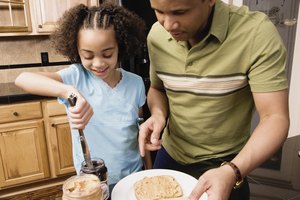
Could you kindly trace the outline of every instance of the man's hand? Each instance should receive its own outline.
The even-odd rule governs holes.
[[[199,200],[203,193],[206,192],[209,200],[228,200],[229,197],[232,189],[236,181],[236,177],[234,172],[230,166],[226,165],[225,164],[224,166],[217,168],[209,170],[202,175],[198,180],[198,182],[196,186],[193,190],[189,197],[189,200]]]
[[[139,132],[139,143],[140,153],[143,158],[145,155],[145,150],[153,151],[157,150],[161,148],[161,143],[160,136],[162,131],[165,126],[166,122],[165,118],[159,115],[153,115],[141,125]]]

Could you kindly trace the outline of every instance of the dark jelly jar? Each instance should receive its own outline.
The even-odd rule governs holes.
[[[88,166],[85,161],[82,162],[81,167],[81,173],[88,174],[92,174],[96,175],[99,179],[100,181],[103,194],[103,199],[106,200],[109,198],[109,194],[108,175],[107,168],[103,159],[99,158],[91,158],[93,166],[91,167]]]

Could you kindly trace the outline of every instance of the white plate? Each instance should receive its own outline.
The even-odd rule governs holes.
[[[133,186],[135,182],[142,179],[147,176],[149,177],[151,176],[166,175],[170,175],[174,177],[181,186],[181,187],[183,191],[183,196],[188,196],[191,192],[197,183],[197,179],[187,174],[178,171],[162,169],[152,169],[150,170],[146,170],[134,173],[124,178],[117,183],[112,192],[111,197],[112,200],[136,200],[134,192]],[[206,193],[199,199],[202,200],[207,200],[207,196]]]

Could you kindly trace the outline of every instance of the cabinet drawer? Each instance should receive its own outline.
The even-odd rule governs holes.
[[[57,102],[57,100],[50,100],[52,101],[47,101],[45,107],[46,113],[47,111],[47,116],[51,117],[54,116],[62,115],[66,115],[65,105],[64,107],[64,105]]]
[[[23,103],[10,105],[0,106],[0,111],[1,109],[0,116],[0,123],[4,123],[9,122],[18,121],[31,119],[42,118],[42,111],[40,102],[31,102],[29,103]]]

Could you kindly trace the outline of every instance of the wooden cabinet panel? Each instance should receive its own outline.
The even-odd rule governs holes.
[[[65,106],[62,104],[60,104],[56,101],[58,100],[49,100],[45,105],[44,111],[46,114],[46,116],[50,117],[62,115],[66,115],[66,113]]]
[[[46,0],[36,0],[36,6],[37,10],[36,10],[38,26],[38,32],[51,32],[55,30],[57,20],[62,16],[65,11],[74,6],[82,3],[83,4],[88,5],[88,0],[63,0],[65,1],[57,0],[50,0],[52,1]]]
[[[45,137],[44,134],[44,129],[43,120],[30,120],[23,122],[9,123],[0,125],[0,171],[0,187],[5,187],[19,184],[27,182],[31,182],[44,179],[50,176],[48,162]]]
[[[30,32],[31,30],[31,21],[30,17],[29,0],[20,0],[16,1],[11,0],[8,0],[4,1],[0,1],[0,33],[3,32]]]
[[[2,123],[18,121],[31,119],[42,118],[42,111],[40,102],[32,102],[28,103],[23,103],[10,105],[0,106],[0,111],[1,109],[0,116],[0,123]]]
[[[0,107],[0,194],[7,192],[11,195],[18,193],[23,190],[22,187],[28,187],[33,184],[36,185],[44,185],[48,182],[60,182],[65,177],[75,174],[75,168],[73,167],[72,144],[71,132],[64,106],[58,103],[57,100],[42,100],[32,102],[2,105]]]
[[[50,140],[50,145],[51,151],[53,155],[53,162],[55,170],[55,175],[59,176],[62,175],[75,172],[75,169],[73,165],[72,150],[72,144],[71,133],[68,121],[66,116],[62,116],[60,117],[54,117],[49,120],[50,125],[50,130],[48,134],[50,134],[48,136]]]
[[[64,105],[58,103],[57,100],[48,100],[42,102],[44,116],[46,127],[46,133],[48,148],[50,164],[50,168],[52,177],[60,176],[76,172],[73,166],[72,148],[72,144],[71,133],[69,124]]]
[[[66,10],[74,6],[82,3],[89,6],[94,6],[99,5],[99,0],[0,0],[0,36],[11,36],[34,35],[49,35],[55,30],[57,21],[63,14]]]

